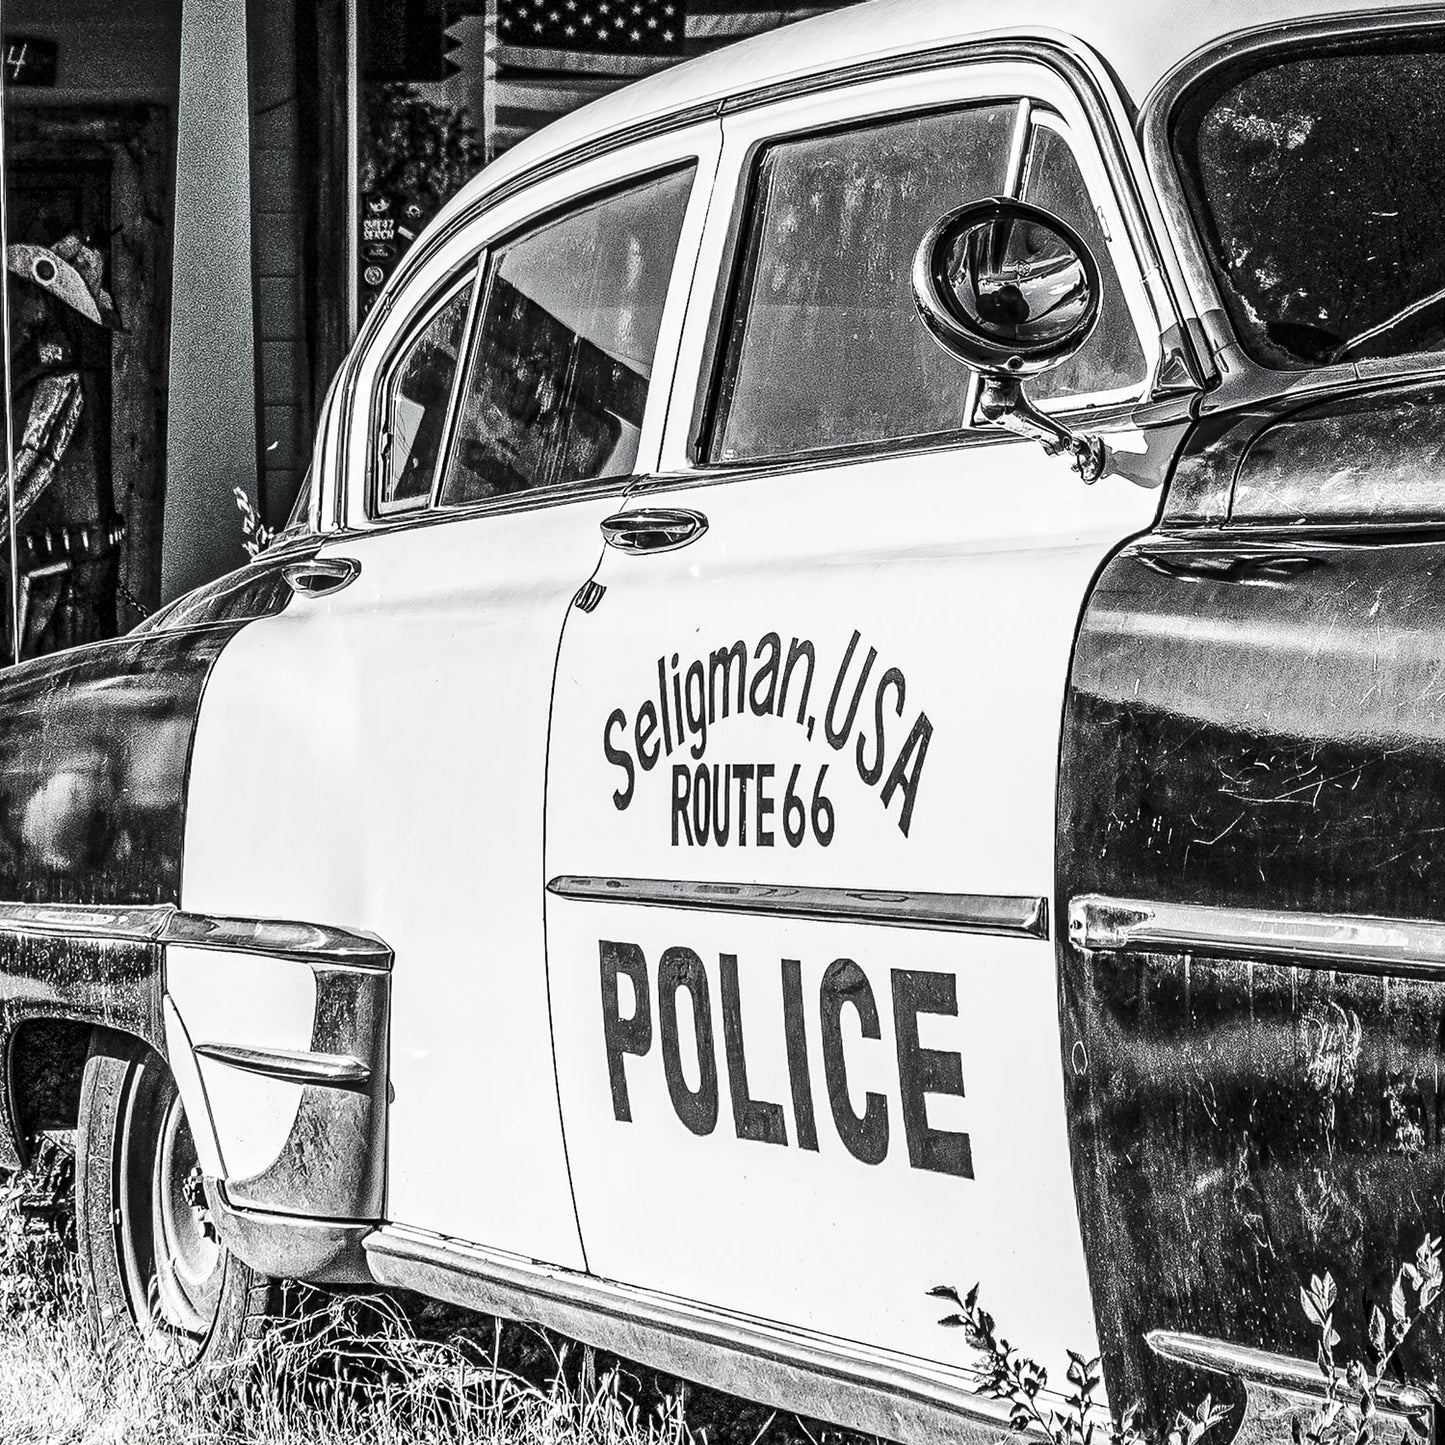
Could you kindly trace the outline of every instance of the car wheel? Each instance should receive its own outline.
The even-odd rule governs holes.
[[[162,1059],[143,1045],[115,1034],[97,1030],[83,1074],[76,1153],[78,1247],[87,1315],[97,1339],[109,1339],[117,1327],[134,1330],[154,1351],[169,1360],[207,1373],[235,1369],[281,1307],[280,1283],[249,1268],[222,1244],[206,1206],[197,1152],[174,1079]]]

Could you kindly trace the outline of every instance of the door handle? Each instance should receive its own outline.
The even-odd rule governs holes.
[[[617,513],[604,519],[600,525],[606,544],[626,552],[660,552],[678,549],[697,539],[708,529],[707,518],[696,511],[681,509],[642,508],[634,511]]]
[[[283,580],[298,597],[317,598],[329,595],[346,587],[361,573],[360,561],[350,557],[323,557],[319,556],[286,564],[282,569]]]

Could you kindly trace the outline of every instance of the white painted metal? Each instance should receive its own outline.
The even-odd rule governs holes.
[[[397,1221],[576,1268],[583,1265],[564,1156],[551,1051],[543,936],[542,830],[546,727],[558,638],[572,597],[593,570],[602,547],[598,523],[619,504],[615,494],[520,510],[487,506],[431,525],[361,530],[338,539],[321,554],[354,557],[362,566],[357,582],[328,598],[294,601],[282,616],[255,623],[228,646],[209,682],[195,743],[187,821],[184,899],[200,911],[335,921],[374,932],[394,948],[387,1216]],[[354,365],[358,399],[351,434],[340,441],[347,520],[362,528],[369,406],[389,347],[446,276],[488,239],[601,186],[695,157],[699,168],[641,439],[640,465],[655,463],[670,370],[715,160],[717,127],[667,136],[532,190],[456,241],[398,302],[373,348]]]
[[[163,1028],[167,1061],[172,1072],[189,1122],[204,1175],[211,1178],[224,1177],[224,1169],[209,1106],[188,1035],[170,998],[166,996],[162,1003]]]
[[[636,556],[609,550],[596,575],[608,591],[594,614],[570,616],[559,660],[549,764],[547,873],[1012,895],[1052,892],[1058,730],[1072,640],[1089,581],[1110,549],[1151,522],[1159,497],[1114,477],[1091,488],[1036,446],[1004,441],[752,474],[687,472],[692,392],[706,347],[710,299],[699,286],[681,357],[663,464],[685,474],[675,490],[650,490],[629,505],[695,508],[709,520],[702,538],[675,552]],[[604,1278],[932,1361],[968,1357],[924,1292],[939,1282],[981,1283],[983,1302],[1063,1380],[1066,1348],[1094,1350],[1094,1324],[1075,1209],[1065,1123],[1052,944],[1048,942],[550,898],[548,940],[558,1071],[574,1190],[590,1267]],[[699,277],[719,271],[730,198],[758,141],[840,119],[963,98],[1031,95],[1062,114],[1115,239],[1125,235],[1077,107],[1055,77],[1028,66],[983,66],[815,96],[727,119],[716,219],[704,241]],[[636,718],[673,678],[741,640],[753,672],[766,635],[813,643],[817,668],[799,721],[800,672],[785,708],[721,716],[647,771],[636,765]],[[889,985],[896,969],[940,975],[954,983],[958,1012],[920,1015],[921,1046],[961,1058],[965,1096],[928,1095],[929,1126],[970,1136],[974,1178],[912,1166],[902,1122],[905,1087]],[[677,946],[695,951],[707,972],[720,1105],[716,1127],[699,1135],[681,1123],[662,1061],[659,961]],[[845,1148],[824,1085],[819,982],[835,959],[854,960],[876,997],[880,1037],[868,1039],[845,1008],[842,1047],[854,1113],[872,1090],[887,1100],[890,1139],[880,1163],[862,1163]],[[733,782],[729,841],[693,847],[673,835],[674,766],[772,765],[773,814],[760,818],[753,776],[746,847],[738,837],[739,783]],[[637,945],[646,959],[653,1032],[647,1051],[623,1057],[631,1121],[618,1118],[604,1037],[602,941]],[[736,957],[749,1092],[783,1107],[787,1146],[742,1137],[731,1106],[719,984],[725,955]],[[802,1148],[784,1031],[784,960],[798,960],[818,1148]],[[884,779],[921,714],[933,727],[906,837],[900,826],[904,797],[859,774],[876,752],[877,706],[885,720]],[[824,764],[836,833],[789,847],[783,834],[784,793],[795,765],[807,807]],[[857,719],[836,751],[825,739],[832,688],[854,636],[858,640],[834,717],[844,715],[866,655],[878,651]],[[1116,239],[1115,257],[1152,363],[1158,350],[1137,263]],[[699,1088],[703,1066],[684,991],[679,1049],[685,1086]],[[634,792],[624,809],[625,770],[603,750],[616,711],[626,719],[609,736],[634,754]],[[631,1017],[638,999],[624,979],[616,1014]],[[1140,450],[1146,439],[1126,430],[1110,440]],[[888,668],[905,680],[877,700]]]
[[[191,1047],[202,1042],[306,1051],[311,1043],[317,988],[313,970],[308,963],[170,944],[166,955],[167,994]],[[205,1057],[195,1062],[219,1148],[221,1166],[213,1175],[241,1180],[264,1171],[282,1151],[295,1119],[304,1086],[244,1071]],[[182,1095],[190,1116],[194,1102]]]

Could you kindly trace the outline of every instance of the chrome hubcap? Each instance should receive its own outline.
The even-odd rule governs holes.
[[[125,1109],[117,1235],[118,1252],[134,1318],[154,1351],[179,1363],[187,1363],[197,1355],[215,1321],[225,1270],[225,1254],[205,1200],[201,1171],[191,1131],[173,1081],[160,1065],[147,1063],[138,1068]]]
[[[157,1302],[162,1323],[191,1336],[204,1335],[214,1317],[220,1288],[221,1249],[211,1217],[205,1206],[200,1168],[193,1141],[178,1095],[172,1094],[163,1121],[152,1174],[152,1209],[155,1237]]]

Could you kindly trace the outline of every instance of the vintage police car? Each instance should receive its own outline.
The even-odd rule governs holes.
[[[403,1287],[546,1324],[679,1373],[898,1439],[993,1438],[1007,1421],[928,1288],[975,1282],[1010,1336],[1064,1380],[1064,1351],[1101,1352],[1113,1403],[1317,1389],[1314,1328],[1296,1307],[1300,1278],[1329,1266],[1343,1283],[1340,1357],[1363,1350],[1361,1300],[1441,1221],[1445,1092],[1445,9],[1326,1],[878,0],[667,73],[576,114],[491,166],[437,220],[374,310],[331,395],[295,528],[250,567],[172,604],[130,636],[17,668],[0,685],[5,1162],[39,1129],[79,1123],[81,1251],[96,1319],[127,1317],[222,1362],[272,1306],[275,1276]],[[1432,1316],[1407,1341],[1401,1377],[1428,1384],[1445,1366],[1445,1334]]]

